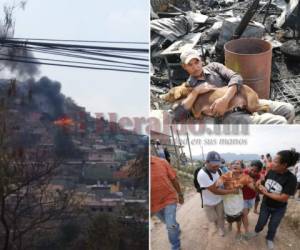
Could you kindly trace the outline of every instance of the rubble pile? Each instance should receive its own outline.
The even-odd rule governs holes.
[[[153,0],[151,14],[151,108],[164,110],[169,109],[171,105],[162,101],[158,96],[167,92],[171,87],[179,85],[186,80],[188,76],[185,71],[181,68],[179,55],[185,48],[193,48],[198,50],[205,64],[216,61],[224,64],[224,44],[230,40],[242,37],[254,37],[269,41],[273,48],[270,99],[289,102],[295,106],[297,116],[295,121],[300,123],[300,13],[299,0],[254,0],[250,1],[234,0],[207,0],[157,1]]]

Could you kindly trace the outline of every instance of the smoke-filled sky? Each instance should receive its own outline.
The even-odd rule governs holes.
[[[16,24],[14,37],[60,39],[127,41],[148,42],[149,38],[149,1],[133,0],[128,1],[120,0],[107,1],[91,0],[28,0],[26,6],[25,10],[18,9],[15,13]],[[62,91],[66,96],[70,96],[78,105],[86,107],[92,114],[98,112],[115,112],[122,116],[147,116],[149,108],[149,76],[146,74],[140,74],[102,71],[56,67],[52,66],[40,66],[40,75],[36,76],[37,80],[42,76],[46,76],[53,80],[61,82],[62,86]],[[4,2],[11,2],[0,0],[1,9]]]

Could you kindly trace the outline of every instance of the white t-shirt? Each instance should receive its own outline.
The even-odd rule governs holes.
[[[297,163],[295,167],[296,171],[296,173],[295,173],[297,178],[297,182],[300,182],[300,163]]]
[[[201,188],[206,188],[214,184],[220,177],[218,172],[214,173],[211,172],[212,178],[213,176],[213,181],[209,178],[208,174],[202,169],[198,172],[197,179],[198,182]],[[223,196],[214,194],[207,189],[203,190],[202,189],[203,205],[213,206],[221,202],[222,201],[222,197]]]
[[[239,190],[239,194],[228,194],[223,196],[223,199],[224,211],[226,215],[233,216],[238,214],[242,212],[244,206],[243,195],[241,190]]]

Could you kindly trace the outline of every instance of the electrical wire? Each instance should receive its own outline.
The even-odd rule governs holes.
[[[123,41],[106,41],[88,40],[77,40],[59,39],[55,39],[37,38],[10,38],[10,40],[18,40],[35,41],[57,41],[62,42],[60,41],[67,42],[75,42],[92,43],[101,43],[118,44],[143,44],[147,45],[150,43],[146,42],[141,42]]]
[[[16,41],[7,39],[5,40],[0,40],[0,43],[22,44],[27,45],[32,45],[48,47],[74,48],[97,49],[107,50],[126,51],[132,51],[144,53],[148,53],[150,51],[147,49],[130,48],[116,47],[97,46],[85,45],[72,44],[58,43],[44,43],[40,42],[20,41]]]
[[[20,60],[16,60],[11,58],[0,58],[0,61],[11,61],[24,63],[35,64],[45,65],[52,66],[58,66],[75,68],[88,69],[104,70],[113,71],[129,72],[136,73],[141,73],[148,74],[148,72],[146,71],[128,70],[113,68],[102,68],[94,67],[82,66],[72,65],[60,64],[50,63],[46,63],[35,61]]]
[[[109,43],[109,41],[98,41],[76,40],[48,39],[39,39],[39,38],[27,40],[19,38],[14,38],[12,39],[1,39],[0,44],[5,47],[11,50],[6,54],[0,54],[5,57],[0,59],[3,61],[12,61],[16,62],[55,66],[78,68],[87,69],[106,70],[139,73],[148,73],[148,65],[146,64],[137,63],[137,61],[149,62],[148,49],[140,48],[119,47],[113,46],[110,47],[106,46],[76,44],[72,43],[68,44],[64,42]],[[30,52],[62,57],[79,58],[86,61],[71,60],[37,57],[24,54],[22,56],[22,50]],[[116,41],[113,43],[128,44],[145,44],[147,43],[135,42],[128,42]],[[52,41],[50,42],[35,42],[37,41]],[[100,62],[109,62],[110,64]],[[21,48],[21,52],[17,50]]]
[[[131,69],[142,69],[139,67],[125,66],[121,65],[109,64],[89,63],[87,62],[75,61],[61,60],[44,58],[34,57],[22,56],[16,55],[10,56],[12,55],[2,54],[0,53],[1,56],[5,56],[12,59],[17,58],[24,59],[28,59],[42,61],[59,62],[67,63],[71,63],[75,64],[75,63],[79,64],[88,65],[100,66],[117,67]]]
[[[130,65],[143,67],[148,68],[148,65],[144,64],[133,63],[120,61],[106,59],[87,56],[80,55],[80,53],[75,54],[68,51],[62,50],[54,50],[46,48],[39,48],[31,47],[27,47],[26,50],[28,51],[46,54],[58,55],[61,56],[78,58],[90,60],[102,61],[116,63],[127,65]],[[15,48],[15,46],[5,45],[2,46],[13,49]],[[20,46],[16,48],[23,48],[23,46]]]

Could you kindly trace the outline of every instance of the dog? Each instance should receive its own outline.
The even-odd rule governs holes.
[[[253,183],[253,181],[249,175],[246,175],[242,174],[239,176],[235,178],[233,175],[233,172],[228,172],[224,174],[218,179],[218,181],[217,185],[221,185],[222,184],[224,185],[224,189],[228,190],[232,189],[241,188],[251,183]]]
[[[237,94],[230,100],[229,104],[225,113],[233,110],[238,107],[249,112],[251,114],[255,112],[269,112],[269,105],[260,105],[258,96],[256,92],[247,85],[241,85]],[[205,114],[205,116],[218,117],[212,111],[210,107],[217,99],[223,97],[227,90],[227,86],[223,87],[213,88],[207,92],[199,95],[193,105],[192,110],[194,117],[198,119],[202,119]],[[185,82],[179,86],[173,88],[166,94],[160,96],[161,99],[168,102],[173,103],[186,97],[194,89]]]
[[[168,93],[161,95],[160,96],[161,99],[170,103],[174,103],[174,102],[183,98],[187,97],[189,93],[193,90],[193,88],[189,86],[187,86],[189,85],[185,82],[180,85],[172,88],[171,88]]]

